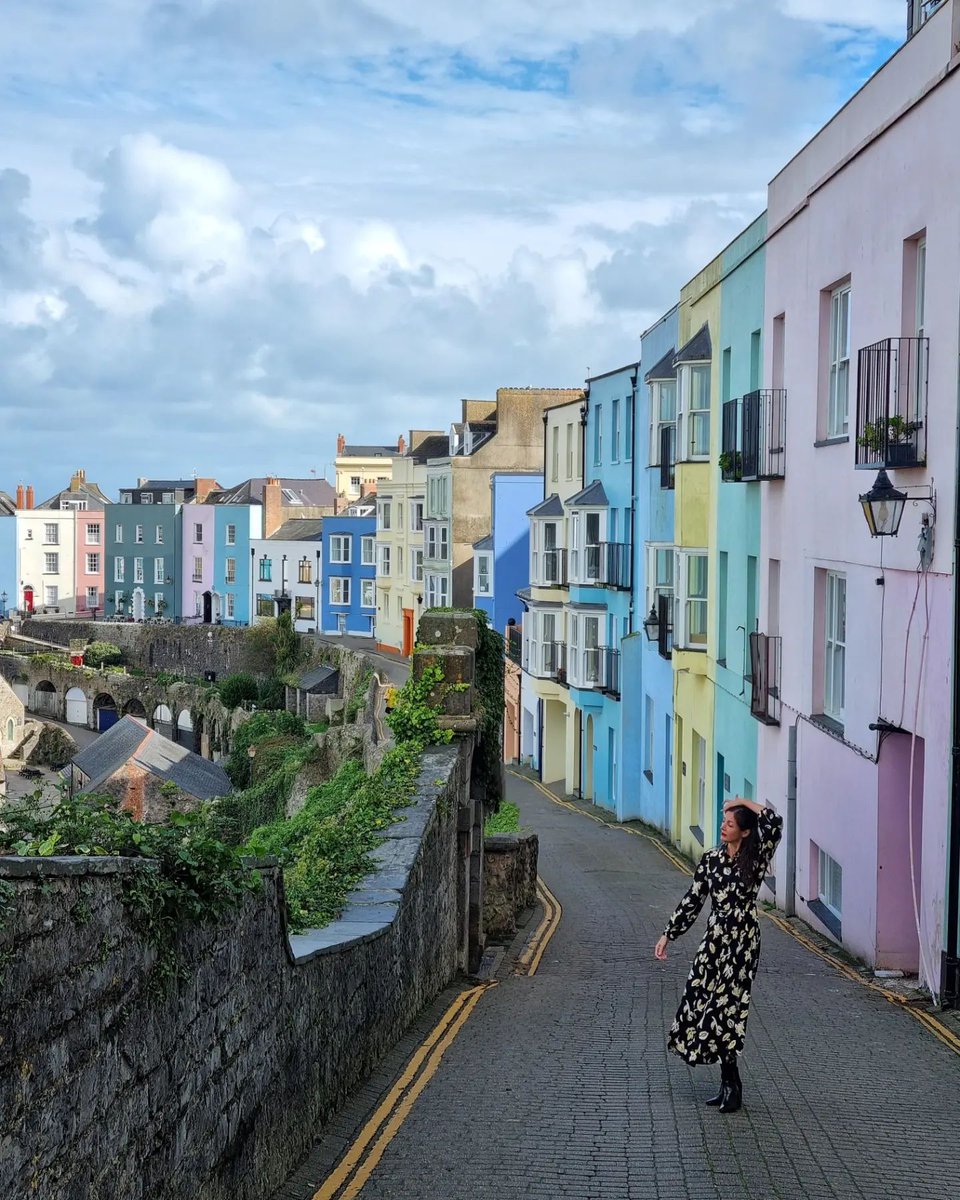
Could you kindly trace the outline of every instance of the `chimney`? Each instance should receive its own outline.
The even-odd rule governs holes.
[[[138,477],[137,486],[142,487],[150,481],[146,477]]]
[[[85,479],[85,472],[81,469],[77,469],[71,478],[69,489],[72,493],[78,492]]]
[[[200,504],[204,503],[212,491],[218,490],[219,486],[217,481],[213,478],[197,477],[195,480],[195,503]]]
[[[279,529],[283,522],[282,509],[282,497],[279,477],[267,477],[263,493],[263,536],[268,539]]]
[[[25,492],[24,485],[18,482],[16,494],[16,508],[22,511],[25,507]]]
[[[337,456],[340,457],[344,454],[346,445],[345,436],[342,434],[338,434],[337,441]]]
[[[33,484],[27,486],[26,493],[26,508],[31,511],[35,505],[35,494]]]
[[[398,439],[397,445],[397,449],[398,455],[403,455],[406,451],[406,442],[404,436],[401,434]]]

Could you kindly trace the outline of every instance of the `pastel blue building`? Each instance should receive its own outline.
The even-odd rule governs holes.
[[[473,545],[474,571],[474,606],[486,612],[493,628],[503,633],[509,620],[520,623],[524,606],[516,593],[529,583],[529,521],[526,512],[541,500],[543,491],[543,475],[527,473],[493,472],[490,479],[491,499],[491,533]]]
[[[624,812],[668,832],[672,824],[673,769],[673,676],[670,634],[674,587],[674,445],[676,413],[676,371],[673,365],[678,342],[678,311],[675,306],[640,337],[643,374],[637,393],[634,451],[636,486],[634,509],[635,545],[633,584],[634,629],[622,644],[621,673],[621,703],[628,716],[623,749]]]
[[[376,537],[376,515],[341,515],[324,518],[322,544],[321,628],[323,632],[373,637],[376,612],[376,565],[372,555],[363,555],[362,539]]]
[[[586,380],[587,408],[583,448],[583,490],[564,501],[568,515],[570,588],[567,612],[568,661],[567,680],[579,716],[581,795],[622,818],[633,816],[633,798],[624,795],[622,767],[623,743],[620,668],[621,644],[634,627],[632,602],[635,399],[639,364],[634,363]]]
[[[220,607],[222,623],[226,625],[247,625],[251,623],[253,586],[251,552],[252,540],[261,536],[263,509],[261,505],[217,504],[214,508],[214,585],[222,598]]]

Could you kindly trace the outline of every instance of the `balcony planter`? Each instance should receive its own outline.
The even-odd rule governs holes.
[[[889,468],[906,467],[919,465],[917,449],[913,437],[921,428],[920,423],[905,421],[901,415],[897,414],[871,422],[867,422],[864,427],[864,432],[857,440],[858,445],[867,449]]]
[[[742,457],[740,451],[725,451],[719,456],[718,463],[721,469],[723,481],[731,481],[738,482],[742,480]]]

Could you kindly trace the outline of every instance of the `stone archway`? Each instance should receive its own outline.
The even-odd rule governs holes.
[[[36,713],[58,719],[59,715],[59,695],[54,684],[47,680],[42,680],[35,685],[33,709]]]
[[[88,725],[88,698],[81,688],[74,686],[67,691],[65,697],[65,719],[68,724],[85,727]]]
[[[99,732],[103,732],[112,727],[119,719],[117,704],[113,696],[108,693],[100,693],[95,697],[93,706],[94,716],[94,726]]]
[[[171,710],[167,704],[160,703],[155,706],[152,716],[152,725],[155,731],[170,740],[174,740],[174,719]]]
[[[137,698],[132,698],[123,705],[123,715],[128,715],[142,721],[146,722],[146,711],[142,702]]]
[[[193,752],[199,753],[199,742],[191,714],[190,709],[184,709],[179,714],[176,721],[175,738],[177,742]]]

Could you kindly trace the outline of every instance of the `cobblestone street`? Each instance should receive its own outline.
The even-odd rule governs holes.
[[[508,775],[508,794],[520,804],[522,821],[540,832],[540,874],[563,906],[562,920],[534,977],[508,976],[483,995],[362,1187],[321,1193],[332,1198],[362,1195],[363,1200],[460,1200],[569,1197],[578,1200],[755,1200],[812,1198],[942,1200],[956,1196],[960,1167],[960,1058],[899,1007],[841,975],[767,920],[763,921],[763,950],[743,1061],[745,1108],[729,1118],[703,1106],[717,1081],[717,1068],[693,1070],[666,1052],[666,1034],[705,918],[671,949],[667,964],[655,963],[652,947],[688,881],[651,843],[555,806],[527,782]],[[311,1157],[273,1200],[311,1200],[402,1067],[457,993],[453,988],[436,1001],[319,1141]]]

